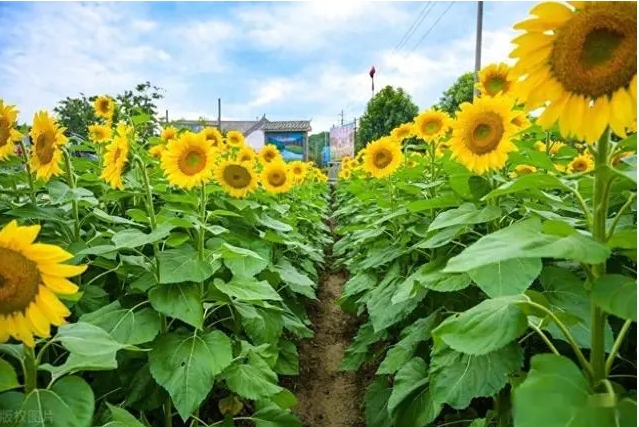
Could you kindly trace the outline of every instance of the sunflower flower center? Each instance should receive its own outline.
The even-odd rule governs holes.
[[[375,152],[373,156],[373,163],[375,167],[381,169],[385,168],[392,162],[393,158],[392,152],[389,149],[383,148]]]
[[[489,112],[482,117],[482,121],[476,124],[466,141],[467,148],[475,154],[482,155],[495,150],[498,146],[502,138],[504,131],[504,129],[501,117],[497,113]]]
[[[576,160],[573,164],[573,170],[577,172],[582,172],[586,171],[588,167],[587,163],[583,160],[579,159],[581,160]]]
[[[286,175],[283,173],[279,171],[275,171],[268,174],[267,179],[269,184],[275,187],[278,187],[283,185],[286,181]]]
[[[98,111],[103,114],[105,114],[109,113],[110,106],[110,102],[107,100],[100,100],[98,104]]]
[[[4,146],[8,143],[10,136],[10,125],[6,119],[0,115],[0,148]]]
[[[229,165],[224,169],[223,176],[225,183],[232,187],[236,189],[242,189],[248,187],[250,184],[252,179],[251,175],[248,170],[244,167],[239,165]]]
[[[51,130],[47,130],[39,134],[36,139],[35,146],[35,151],[40,163],[44,165],[48,164],[52,161],[55,147],[54,146],[55,136]]]
[[[429,121],[424,125],[424,129],[425,133],[429,134],[433,134],[437,133],[441,129],[442,125],[439,121]]]
[[[0,247],[0,314],[7,315],[27,309],[35,299],[38,292],[38,287],[41,281],[36,263],[28,259],[20,253],[10,249]]]
[[[264,154],[264,157],[265,161],[269,162],[273,160],[276,154],[270,151]]]
[[[549,61],[553,75],[568,91],[592,98],[596,98],[605,95],[612,95],[615,91],[628,85],[637,71],[636,3],[612,2],[593,2],[577,13],[558,30],[556,38]]]
[[[180,170],[185,174],[191,176],[196,174],[203,170],[206,164],[206,154],[198,149],[190,149],[183,154],[179,159],[178,162]]]
[[[486,81],[485,86],[486,90],[490,96],[495,96],[501,91],[506,91],[508,86],[506,81],[502,77],[498,76],[495,76],[490,78]]]

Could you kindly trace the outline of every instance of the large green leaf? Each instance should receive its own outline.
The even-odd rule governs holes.
[[[21,385],[18,381],[17,375],[12,365],[8,362],[0,358],[0,393],[9,390],[19,387]]]
[[[215,286],[218,290],[227,295],[241,301],[262,300],[269,300],[280,301],[283,299],[268,282],[263,280],[259,281],[253,278],[234,278],[229,282],[225,282],[221,280],[215,280]]]
[[[299,375],[299,361],[297,349],[294,343],[283,338],[279,343],[279,354],[274,369],[276,373],[284,375]]]
[[[59,327],[58,331],[54,339],[60,342],[69,351],[78,355],[93,357],[110,355],[114,355],[119,350],[128,347],[128,345],[116,341],[110,334],[100,327],[88,323],[80,322],[72,323]]]
[[[387,382],[384,376],[378,376],[376,380],[368,387],[365,394],[364,413],[367,427],[393,427],[393,422],[389,416],[388,405],[388,400],[392,392],[392,388],[388,386]]]
[[[534,189],[539,190],[561,189],[568,190],[568,188],[560,179],[555,176],[546,174],[531,174],[527,175],[524,175],[513,181],[509,181],[489,193],[483,197],[483,200],[489,200],[503,195],[517,193],[522,191],[526,191]]]
[[[463,353],[475,355],[484,355],[503,347],[523,334],[528,326],[527,317],[515,303],[527,300],[522,296],[509,296],[485,300],[463,313],[451,316],[445,320],[433,331],[433,335],[440,338],[453,349]]]
[[[631,424],[620,424],[614,419],[621,415],[621,407],[608,407],[596,405],[597,399],[591,394],[589,385],[577,366],[568,358],[551,354],[538,354],[532,357],[530,370],[526,378],[514,391],[513,404],[514,423],[515,427],[608,427],[626,426]]]
[[[150,371],[155,381],[168,391],[176,408],[182,419],[186,421],[194,410],[198,408],[212,388],[218,375],[231,364],[232,358],[231,340],[222,331],[213,331],[202,334],[170,333],[159,336],[154,343],[149,356]]]
[[[160,225],[157,229],[149,233],[148,234],[136,229],[126,229],[118,232],[112,237],[112,241],[118,249],[126,248],[131,249],[158,242],[163,239],[169,236],[171,231],[175,227],[171,224],[165,223]]]
[[[166,250],[160,253],[159,257],[159,283],[164,284],[169,284],[187,282],[203,282],[213,275],[219,268],[221,264],[217,257],[218,255],[209,250],[205,250],[203,259],[200,259],[198,252],[190,247]]]
[[[472,399],[479,397],[489,397],[495,394],[505,386],[508,381],[508,375],[520,368],[523,362],[523,354],[517,343],[511,343],[499,349],[483,355],[471,355],[458,352],[452,349],[437,339],[431,353],[430,382],[431,394],[435,402],[447,404],[456,409],[463,409],[469,406]]]
[[[262,271],[269,265],[269,261],[266,259],[249,256],[242,257],[228,257],[224,259],[224,264],[232,273],[234,277],[239,279],[246,278],[251,278]]]
[[[150,290],[148,294],[150,302],[154,309],[163,314],[183,321],[197,328],[201,329],[203,324],[204,314],[201,291],[199,284],[193,283],[182,283],[178,284],[169,284],[157,285]]]
[[[268,371],[268,367],[261,364],[257,364],[255,358],[244,364],[236,363],[225,370],[224,374],[224,378],[229,389],[242,397],[254,400],[271,396],[280,392],[284,389],[277,384],[277,379],[272,373]]]
[[[281,313],[277,311],[262,307],[250,305],[236,300],[233,305],[240,316],[242,324],[247,334],[255,344],[272,343],[277,341],[282,333],[284,321]]]
[[[160,317],[157,312],[149,308],[144,308],[140,310],[128,309],[123,309],[118,301],[114,302],[94,312],[85,314],[80,317],[80,321],[92,324],[100,327],[106,331],[117,341],[121,343],[136,345],[152,341],[160,330]]]
[[[399,277],[395,277],[394,279],[386,280],[378,285],[371,293],[369,299],[366,304],[375,332],[380,331],[403,320],[412,313],[426,294],[426,290],[422,288],[416,292],[414,296],[408,299],[396,303],[390,304],[392,298],[397,289]]]
[[[473,203],[465,203],[458,207],[441,213],[430,224],[428,232],[456,225],[467,225],[483,223],[497,219],[501,216],[501,209],[496,206],[487,206],[479,210]]]
[[[503,296],[516,295],[522,294],[534,281],[538,276],[542,269],[542,262],[540,258],[513,258],[486,265],[468,271],[468,274],[475,283],[491,298]]]
[[[606,246],[580,233],[573,229],[568,235],[547,234],[543,232],[542,224],[539,218],[533,217],[487,235],[481,238],[448,261],[445,272],[466,272],[487,265],[516,258],[546,258],[569,259],[589,264],[601,263],[607,259],[611,250]]]
[[[93,356],[88,356],[75,353],[70,353],[64,363],[60,365],[54,366],[50,364],[42,364],[37,368],[43,370],[50,372],[52,376],[52,382],[66,375],[84,371],[105,371],[117,369],[118,365],[116,358],[116,352],[105,354],[101,354]]]
[[[429,426],[439,415],[442,409],[442,405],[435,402],[432,398],[431,389],[426,386],[422,386],[414,393],[409,396],[396,410],[396,426],[407,427],[420,427]]]
[[[592,284],[592,296],[597,304],[607,312],[624,319],[630,319],[637,322],[637,281],[631,277],[615,274],[601,276]]]
[[[300,272],[289,262],[285,260],[281,260],[277,266],[277,271],[282,279],[289,287],[294,292],[316,300],[315,289],[314,291],[315,284],[308,276]]]
[[[255,422],[255,427],[301,427],[303,426],[299,418],[288,410],[282,408],[271,402],[262,404],[258,410],[254,412],[251,417]]]
[[[388,410],[392,417],[394,416],[397,408],[408,396],[418,389],[428,384],[428,367],[423,359],[418,357],[414,357],[398,370],[394,378],[393,387],[391,394],[388,401]]]
[[[407,206],[408,212],[419,212],[427,210],[445,208],[459,205],[459,197],[455,195],[451,194],[443,195],[434,198],[426,199],[415,200],[410,202]]]
[[[111,413],[112,421],[101,427],[145,427],[145,424],[139,421],[132,415],[124,409],[110,404],[106,402],[107,407]]]

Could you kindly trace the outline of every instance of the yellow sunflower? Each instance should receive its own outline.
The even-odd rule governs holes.
[[[426,141],[430,142],[444,137],[451,127],[451,119],[446,112],[434,110],[428,110],[423,112],[415,118],[413,131],[415,135]]]
[[[338,178],[346,180],[350,179],[352,175],[352,170],[350,169],[341,169],[339,173]]]
[[[496,64],[491,64],[483,68],[478,74],[478,82],[475,87],[480,90],[481,95],[485,96],[508,95],[512,95],[514,83],[510,74],[511,68],[505,63],[500,63]]]
[[[366,152],[364,156],[364,162],[363,169],[376,178],[384,178],[394,173],[403,161],[403,155],[400,144],[390,137],[383,137],[371,143],[366,147]]]
[[[89,136],[90,140],[94,142],[94,143],[103,144],[107,142],[111,139],[112,135],[112,129],[106,125],[95,124],[88,127]]]
[[[516,111],[515,114],[516,114],[511,122],[518,128],[518,131],[522,131],[527,129],[531,126],[531,122],[524,111]]]
[[[522,164],[520,165],[515,166],[514,171],[509,174],[510,178],[515,178],[523,175],[532,174],[537,172],[537,168],[535,166]]]
[[[124,190],[124,186],[122,180],[122,176],[124,169],[128,162],[128,157],[130,149],[129,142],[127,138],[120,136],[116,136],[113,140],[107,147],[103,159],[103,169],[100,178],[104,180],[114,189]]]
[[[107,120],[111,120],[113,116],[115,109],[115,103],[113,99],[107,96],[99,96],[94,100],[93,105],[96,116],[101,117]]]
[[[210,126],[206,126],[201,132],[205,135],[205,140],[210,142],[213,147],[220,147],[224,142],[224,138],[220,132],[217,128]]]
[[[3,161],[15,152],[15,143],[19,141],[23,136],[16,130],[14,126],[17,119],[18,112],[15,107],[16,106],[4,104],[4,100],[0,99],[0,161]]]
[[[300,183],[304,181],[308,168],[304,162],[300,161],[294,161],[288,164],[289,170],[295,183]]]
[[[240,147],[244,145],[244,136],[241,132],[237,131],[229,131],[227,134],[226,138],[226,142],[229,146],[236,147]]]
[[[514,29],[526,31],[512,41],[517,46],[510,54],[510,58],[518,58],[512,73],[518,78],[522,78],[518,91],[529,109],[546,106],[536,122],[543,128],[548,129],[558,121],[561,134],[565,137],[573,135],[588,142],[596,142],[608,125],[617,135],[624,135],[626,127],[631,127],[637,116],[637,2],[620,2],[595,1],[591,2],[570,2],[570,6],[562,3],[542,2],[529,11],[535,17],[516,24]]]
[[[567,166],[567,170],[572,173],[582,173],[592,171],[594,168],[594,161],[591,156],[582,154],[575,157]]]
[[[293,180],[284,161],[279,160],[271,162],[265,165],[261,173],[260,181],[262,185],[267,192],[277,194],[289,191],[293,185]]]
[[[115,132],[118,136],[128,139],[129,139],[134,136],[135,129],[129,124],[123,121],[121,121],[117,124]]]
[[[512,98],[501,96],[496,97],[480,97],[473,103],[463,103],[460,107],[460,111],[454,124],[450,145],[453,159],[456,159],[470,170],[476,173],[481,174],[489,170],[502,168],[506,163],[509,152],[516,151],[516,147],[511,140],[511,136],[518,130],[512,122],[514,114],[512,110],[513,103]]]
[[[279,151],[276,146],[271,144],[267,144],[261,148],[258,154],[260,161],[264,164],[270,163],[270,162],[281,159],[281,155]]]
[[[410,123],[405,123],[401,125],[392,130],[391,135],[393,137],[401,141],[412,136],[413,129],[413,125]]]
[[[235,198],[243,198],[257,189],[258,185],[258,178],[251,165],[244,163],[240,163],[230,160],[226,160],[219,165],[216,169],[216,179],[226,193]]]
[[[253,162],[256,158],[256,154],[254,150],[250,147],[244,146],[246,147],[242,147],[237,155],[237,161],[240,162]]]
[[[216,150],[206,140],[202,133],[194,133],[190,131],[186,131],[177,138],[167,143],[166,150],[162,156],[161,161],[161,165],[164,172],[171,185],[177,186],[188,190],[205,183],[209,182],[213,177],[213,170],[215,166],[217,154]]]
[[[163,154],[166,150],[166,145],[164,144],[159,144],[152,146],[149,150],[149,154],[153,157],[161,160]]]
[[[0,343],[5,342],[11,337],[23,342],[27,346],[33,348],[35,344],[34,336],[45,338],[50,336],[50,325],[60,326],[66,323],[65,318],[71,314],[65,305],[60,302],[55,294],[72,295],[78,292],[78,287],[67,279],[82,274],[86,269],[87,265],[75,266],[61,263],[73,259],[73,255],[54,245],[39,243],[34,243],[40,231],[40,225],[20,226],[14,219],[0,230]]]
[[[37,178],[47,181],[53,176],[61,175],[62,171],[60,167],[60,161],[62,157],[62,152],[60,146],[67,143],[68,139],[63,133],[65,128],[60,127],[46,111],[40,111],[35,114],[32,128],[30,132],[32,143],[31,153],[29,161],[31,169],[35,172]]]
[[[172,140],[177,138],[178,132],[178,130],[173,126],[168,126],[163,128],[161,132],[160,137],[163,141],[168,142]]]

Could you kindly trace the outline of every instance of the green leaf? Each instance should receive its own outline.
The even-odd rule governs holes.
[[[69,351],[78,355],[93,357],[111,355],[115,354],[119,350],[128,347],[128,345],[118,342],[107,332],[103,329],[90,323],[78,322],[60,326],[54,340],[61,342],[64,347]]]
[[[391,416],[394,416],[397,408],[409,395],[421,387],[427,385],[429,380],[428,375],[428,368],[424,360],[419,357],[414,357],[403,366],[398,371],[394,378],[393,387],[391,394],[388,401],[388,410]]]
[[[16,388],[21,386],[18,381],[17,375],[12,365],[8,362],[0,358],[0,392],[2,392]]]
[[[150,371],[155,381],[168,391],[177,410],[183,421],[187,420],[194,410],[198,408],[212,388],[218,375],[231,364],[232,358],[231,340],[223,333],[219,331],[214,331],[201,334],[169,333],[159,336],[154,343],[153,348],[148,356],[149,360]]]
[[[224,374],[224,378],[229,389],[239,395],[245,398],[255,400],[273,395],[280,392],[284,389],[276,384],[277,378],[273,379],[271,375],[259,367],[252,364],[242,364],[236,363],[227,368]]]
[[[473,203],[465,203],[457,208],[440,213],[433,221],[430,225],[428,231],[432,231],[456,225],[467,225],[483,223],[497,219],[501,216],[501,210],[499,207],[491,205],[479,210]]]
[[[278,405],[280,407],[284,409],[290,409],[294,407],[298,404],[298,401],[294,394],[288,389],[283,389],[282,391],[270,397],[271,401]]]
[[[388,385],[384,376],[378,376],[376,380],[367,388],[365,395],[365,418],[367,427],[393,427],[394,424],[389,415],[388,406],[388,400],[393,390]]]
[[[50,364],[43,364],[38,367],[39,369],[50,372],[52,376],[52,382],[67,375],[83,371],[105,371],[117,369],[118,365],[116,358],[116,351],[108,354],[102,354],[94,356],[88,356],[75,353],[69,353],[65,362],[61,365],[54,366]]]
[[[288,232],[293,230],[293,227],[287,224],[277,220],[268,215],[264,214],[257,219],[258,223],[274,230],[284,232]]]
[[[435,402],[432,398],[430,387],[423,386],[405,400],[403,404],[398,407],[395,425],[403,427],[422,427],[430,425],[439,415],[443,406]]]
[[[289,287],[294,292],[300,294],[312,299],[316,299],[315,290],[314,291],[315,284],[307,275],[300,273],[288,260],[281,260],[277,266],[277,271],[281,278]]]
[[[515,303],[527,300],[524,296],[509,296],[485,300],[465,312],[448,317],[433,331],[433,335],[438,337],[454,350],[471,355],[483,355],[502,348],[525,332],[528,326],[527,317]]]
[[[206,250],[203,259],[200,259],[198,252],[190,247],[166,250],[158,255],[160,269],[159,272],[159,283],[164,284],[168,284],[188,282],[203,282],[213,275],[220,268],[220,263],[216,258],[216,256],[212,251]]]
[[[160,317],[158,313],[150,308],[146,308],[136,311],[132,309],[122,309],[119,302],[116,301],[96,311],[82,315],[79,320],[82,322],[90,323],[100,327],[106,331],[117,341],[121,343],[135,345],[150,342],[156,337],[160,330]]]
[[[293,342],[284,339],[279,341],[279,354],[274,369],[275,372],[282,375],[299,375],[299,362],[297,348]]]
[[[487,235],[481,238],[454,257],[449,260],[444,272],[465,272],[482,266],[516,258],[545,258],[568,259],[589,264],[595,264],[603,262],[608,258],[610,251],[608,247],[592,239],[581,234],[575,230],[569,236],[561,236],[545,234],[540,219],[533,217]]]
[[[258,345],[266,343],[276,342],[282,334],[284,321],[281,312],[240,302],[236,300],[232,305],[237,311],[241,318],[242,325],[248,335],[254,343]]]
[[[615,229],[614,233],[607,242],[607,244],[610,248],[631,249],[637,249],[637,231],[636,227],[631,229]]]
[[[227,295],[242,301],[261,300],[267,300],[282,301],[281,297],[267,281],[259,281],[253,278],[241,279],[234,279],[229,282],[224,282],[221,280],[215,280],[215,285],[218,290]]]
[[[158,285],[152,288],[148,293],[149,300],[154,309],[159,312],[166,315],[183,321],[201,330],[204,318],[204,312],[201,292],[199,284],[193,283],[182,283],[180,284],[172,284]]]
[[[592,297],[597,304],[607,312],[623,319],[630,319],[637,322],[637,282],[633,278],[617,274],[603,275],[595,281],[592,286]]]
[[[253,413],[251,417],[255,422],[255,427],[303,427],[303,425],[299,418],[288,410],[282,408],[273,403],[269,402]]]
[[[112,405],[107,402],[105,402],[108,408],[111,413],[113,421],[102,427],[147,427],[139,421],[125,409]]]
[[[555,176],[546,174],[528,174],[520,177],[513,181],[509,181],[489,193],[483,197],[484,201],[508,194],[511,194],[534,189],[539,190],[548,190],[559,189],[568,191],[569,189],[560,179]]]
[[[444,195],[433,198],[427,199],[414,200],[407,205],[408,212],[421,212],[427,210],[445,208],[449,207],[458,206],[460,198],[452,194],[447,194],[449,195]]]
[[[433,400],[441,404],[446,404],[458,410],[468,408],[473,398],[494,396],[507,384],[509,374],[520,369],[523,363],[523,354],[519,346],[515,341],[499,349],[483,355],[471,355],[458,352],[452,349],[439,340],[435,340],[435,344],[431,350],[430,385]]]
[[[389,303],[397,289],[400,277],[393,278],[389,275],[391,279],[379,284],[377,288],[371,292],[370,297],[366,304],[371,321],[375,332],[385,329],[401,321],[411,314],[413,310],[417,307],[426,294],[426,289],[419,289],[411,298],[391,304]]]
[[[136,229],[128,229],[117,232],[116,234],[112,236],[112,241],[118,249],[126,248],[128,249],[132,249],[149,244],[155,243],[169,236],[173,226],[165,223],[161,225],[155,230],[148,234]]]
[[[542,262],[540,258],[514,258],[485,265],[468,271],[468,274],[475,283],[491,298],[505,296],[522,294],[531,285],[541,272],[542,268]]]
[[[486,179],[480,176],[474,175],[468,176],[468,185],[471,193],[475,199],[480,199],[484,196],[491,191],[492,188],[490,182]]]

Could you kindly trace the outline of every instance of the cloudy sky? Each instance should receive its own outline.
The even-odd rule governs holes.
[[[342,109],[347,122],[361,115],[370,96],[369,67],[376,66],[376,90],[387,84],[403,87],[422,110],[430,107],[460,74],[473,69],[477,2],[370,2],[341,0],[335,3],[289,2],[114,2],[110,3],[0,2],[0,98],[19,107],[23,120],[28,121],[38,109],[51,109],[61,99],[80,94],[116,94],[146,80],[165,89],[165,97],[159,104],[161,111],[168,109],[171,118],[217,118],[217,98],[222,97],[223,119],[253,119],[264,114],[271,120],[312,119],[313,133],[325,130],[338,123]],[[483,64],[508,60],[513,23],[524,19],[534,2],[484,2]]]

